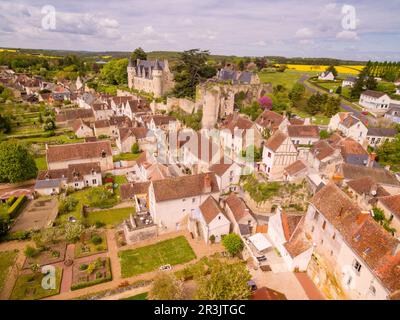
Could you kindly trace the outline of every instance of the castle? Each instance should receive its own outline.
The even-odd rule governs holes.
[[[144,91],[149,93],[153,93],[155,97],[160,97],[170,90],[174,87],[173,75],[169,68],[168,60],[161,61],[155,60],[151,61],[145,60],[139,60],[133,61],[129,58],[129,63],[127,68],[128,78],[128,84],[129,88]]]

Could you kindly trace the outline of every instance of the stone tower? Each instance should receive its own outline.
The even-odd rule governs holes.
[[[127,69],[128,79],[128,86],[129,88],[133,88],[134,84],[134,77],[136,72],[135,69],[134,63],[133,63],[131,58],[129,58],[129,61]]]
[[[163,72],[161,67],[159,64],[158,60],[156,60],[155,63],[154,69],[152,70],[153,86],[153,92],[155,97],[161,97],[163,93]]]
[[[202,128],[205,129],[210,129],[214,128],[215,124],[217,123],[219,110],[218,105],[219,93],[216,89],[212,89],[210,90],[206,90],[205,93],[205,97],[203,107]]]

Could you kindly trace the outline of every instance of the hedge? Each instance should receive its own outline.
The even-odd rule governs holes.
[[[9,207],[10,206],[15,202],[16,198],[15,196],[11,196],[11,197],[7,199],[6,203]]]
[[[19,197],[18,198],[8,210],[7,213],[8,213],[10,217],[15,217],[16,213],[17,215],[22,206],[25,202],[26,201],[26,197],[27,196],[23,195]]]

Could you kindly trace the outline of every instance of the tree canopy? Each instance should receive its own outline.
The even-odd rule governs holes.
[[[377,151],[379,163],[392,166],[392,169],[399,170],[400,170],[400,134],[398,134],[393,141],[387,141],[378,148]]]
[[[175,84],[173,94],[178,97],[186,97],[195,98],[196,86],[201,82],[216,75],[216,69],[214,66],[207,64],[209,56],[209,51],[201,51],[198,49],[192,49],[181,53],[180,54],[177,63],[173,68]]]
[[[239,253],[243,248],[243,242],[240,237],[240,236],[234,233],[230,233],[232,234],[225,235],[222,240],[222,243],[225,248],[229,254],[233,256]]]
[[[134,61],[138,60],[136,59],[143,60],[147,60],[147,55],[145,51],[140,47],[139,47],[135,49],[131,55],[131,59]]]
[[[128,59],[113,59],[106,63],[101,70],[100,74],[100,78],[106,83],[111,85],[115,85],[126,84],[127,82],[127,73]]]
[[[172,274],[163,273],[159,273],[153,280],[151,288],[149,292],[149,299],[154,300],[178,300],[183,299],[183,281],[179,280]]]
[[[338,75],[338,73],[334,65],[329,65],[331,66],[327,67],[326,71],[328,72],[332,72],[332,73],[336,78]]]
[[[32,156],[29,152],[27,148],[20,143],[13,141],[7,141],[0,143],[0,182],[5,182],[14,183],[27,180],[36,177],[38,170],[35,162]]]
[[[195,297],[196,299],[205,300],[242,300],[249,299],[251,293],[247,282],[252,278],[244,263],[229,263],[214,259],[210,265],[209,270],[209,276],[199,278],[197,281],[198,286]]]

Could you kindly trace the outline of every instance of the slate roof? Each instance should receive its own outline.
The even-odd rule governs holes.
[[[367,136],[371,136],[388,137],[393,137],[398,134],[398,131],[396,129],[392,128],[368,128],[368,131]]]

